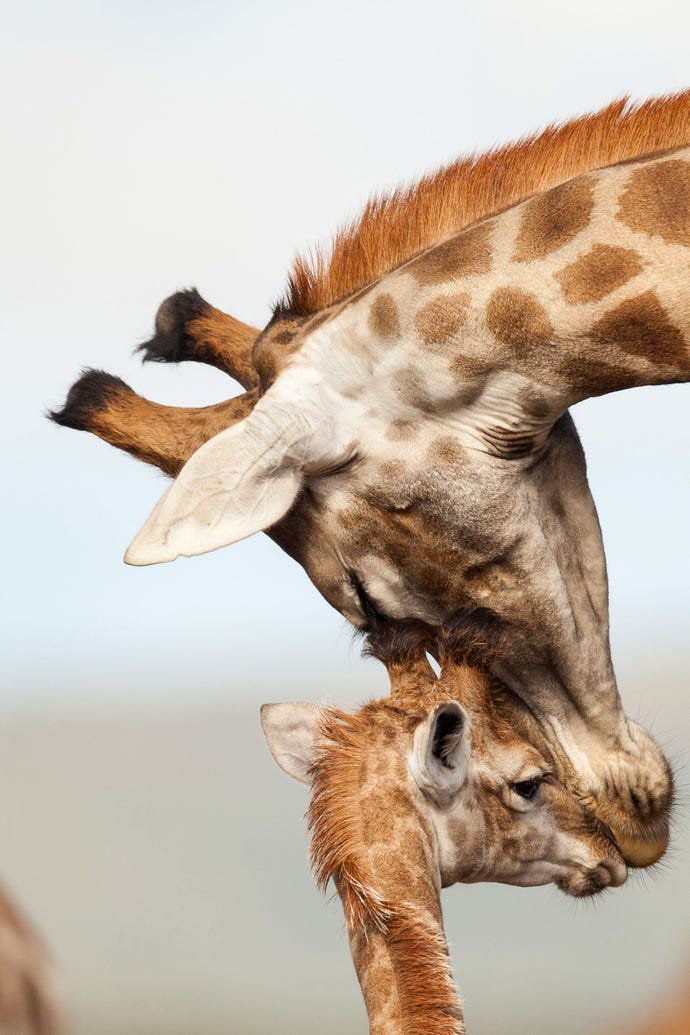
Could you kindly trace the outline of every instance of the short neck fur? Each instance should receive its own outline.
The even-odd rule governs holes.
[[[371,1032],[379,1035],[460,1035],[464,1032],[461,1007],[451,973],[440,908],[440,884],[433,832],[421,813],[400,753],[390,750],[391,738],[399,736],[401,713],[389,704],[373,703],[352,717],[338,712],[327,712],[323,727],[329,746],[314,767],[312,800],[309,808],[310,826],[313,832],[312,858],[318,882],[323,886],[333,878],[343,903],[353,958],[367,1007]]]

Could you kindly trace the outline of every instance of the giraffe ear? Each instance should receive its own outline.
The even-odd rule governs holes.
[[[268,392],[245,419],[214,436],[193,454],[161,499],[125,554],[126,564],[146,565],[209,552],[270,527],[285,515],[297,498],[305,477],[332,470],[352,456],[352,445],[340,444],[332,416],[327,413],[317,394],[308,395],[308,386],[290,383],[271,397]],[[303,386],[303,395],[298,408],[291,400]]]
[[[289,775],[300,782],[307,784],[311,783],[310,768],[315,760],[321,740],[320,728],[321,708],[313,703],[305,702],[291,702],[289,703],[265,704],[261,706],[261,724],[268,747],[276,763]]]
[[[446,805],[460,789],[466,780],[470,747],[469,738],[470,719],[458,701],[448,701],[434,707],[415,731],[411,761],[412,773],[421,790],[441,805]]]

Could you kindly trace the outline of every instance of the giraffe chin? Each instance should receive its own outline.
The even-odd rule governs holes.
[[[633,836],[616,831],[615,828],[611,828],[614,838],[627,865],[633,868],[643,868],[651,866],[660,860],[667,849],[669,842],[669,833],[667,829],[660,833],[649,837]]]

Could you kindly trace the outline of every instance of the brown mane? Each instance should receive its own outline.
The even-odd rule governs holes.
[[[354,715],[336,709],[324,710],[320,731],[328,745],[312,767],[312,795],[307,814],[312,838],[310,857],[317,885],[323,892],[331,878],[340,892],[347,922],[350,927],[373,925],[377,930],[385,930],[391,913],[361,869],[358,858],[362,837],[359,797],[359,771],[362,757],[370,736],[369,716],[372,712],[383,713],[386,706],[381,702],[371,702]]]
[[[389,952],[404,1018],[404,1031],[424,1031],[426,1035],[447,1035],[459,1031],[459,1008],[446,945],[441,933],[413,903],[386,900],[377,889],[375,877],[367,872],[366,863],[360,860],[363,846],[369,847],[362,822],[360,774],[363,760],[371,746],[372,730],[370,718],[375,716],[384,735],[392,732],[400,715],[397,708],[385,701],[373,701],[353,715],[334,709],[324,710],[320,732],[328,744],[312,767],[312,796],[308,810],[309,828],[312,832],[311,861],[318,886],[323,890],[332,878],[340,894],[348,928],[352,932],[360,931],[366,939],[376,935],[384,937]]]
[[[593,114],[582,116],[563,124],[552,123],[544,131],[479,155],[466,156],[422,178],[418,183],[370,199],[359,218],[340,228],[327,252],[318,247],[309,256],[298,256],[294,263],[283,308],[303,317],[325,308],[380,278],[402,263],[472,223],[582,173],[636,157],[690,144],[690,89],[680,93],[635,104],[626,97]]]

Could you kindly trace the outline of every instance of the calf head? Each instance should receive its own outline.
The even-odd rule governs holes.
[[[294,777],[312,785],[310,820],[314,835],[312,858],[321,883],[333,876],[339,888],[373,883],[386,901],[404,892],[387,884],[385,858],[405,856],[407,845],[413,845],[410,881],[446,886],[458,882],[495,881],[524,886],[555,883],[569,895],[583,897],[623,883],[627,872],[624,854],[606,822],[564,779],[546,743],[538,747],[515,729],[502,711],[503,694],[485,668],[497,648],[486,635],[487,623],[464,619],[437,630],[411,623],[375,634],[370,649],[386,662],[391,678],[391,697],[369,703],[352,715],[304,703],[267,705],[261,711],[267,743],[278,764]],[[425,647],[439,655],[442,671],[438,680],[424,658]]]

